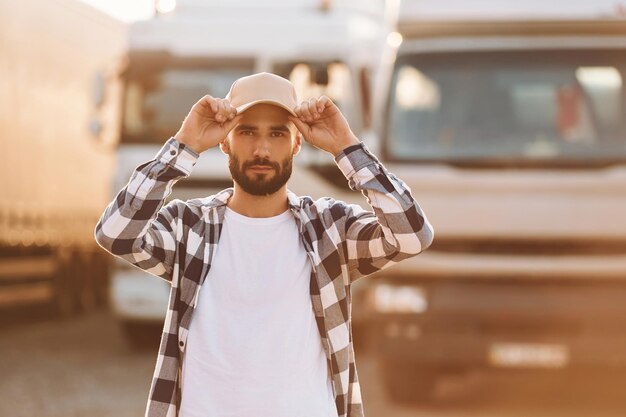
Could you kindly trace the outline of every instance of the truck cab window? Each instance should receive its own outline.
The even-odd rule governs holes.
[[[249,74],[252,70],[246,68],[202,69],[171,68],[151,73],[127,81],[124,105],[124,115],[122,143],[162,143],[163,139],[175,134],[191,106],[206,93],[218,97],[224,97],[235,79]]]
[[[520,161],[575,160],[626,157],[626,133],[624,117],[622,74],[626,71],[626,65],[618,52],[602,51],[485,51],[449,54],[408,54],[399,58],[394,74],[389,105],[390,116],[386,131],[386,151],[391,158],[401,160],[492,160],[503,159]]]

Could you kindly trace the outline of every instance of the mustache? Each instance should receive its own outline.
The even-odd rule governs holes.
[[[243,168],[247,168],[253,166],[264,166],[274,168],[276,168],[276,164],[272,163],[269,161],[255,161],[257,160],[246,163]]]

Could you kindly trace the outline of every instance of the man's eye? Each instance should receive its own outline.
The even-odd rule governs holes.
[[[284,136],[284,133],[283,132],[275,131],[277,132],[272,132],[272,134],[274,134],[278,136]]]
[[[241,131],[241,134],[246,135],[254,133],[251,131]]]

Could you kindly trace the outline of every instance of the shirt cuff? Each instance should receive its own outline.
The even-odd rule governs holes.
[[[346,178],[349,179],[356,173],[366,166],[379,163],[378,159],[367,147],[364,142],[361,141],[357,144],[348,146],[335,157],[335,161]]]
[[[156,160],[169,165],[181,171],[189,176],[192,170],[199,158],[199,154],[184,144],[178,141],[172,136],[157,153]]]

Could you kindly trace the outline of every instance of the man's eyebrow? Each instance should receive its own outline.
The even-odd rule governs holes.
[[[235,128],[236,131],[247,130],[258,130],[258,128],[254,126],[250,125],[240,125]]]
[[[248,130],[257,131],[258,127],[251,125],[240,125],[236,127],[235,131]],[[290,132],[290,131],[287,125],[276,125],[274,126],[270,126],[270,130],[275,131],[277,131]]]
[[[271,125],[270,130],[275,130],[279,131],[290,132],[289,128],[285,125],[278,125],[276,126],[272,126]]]

